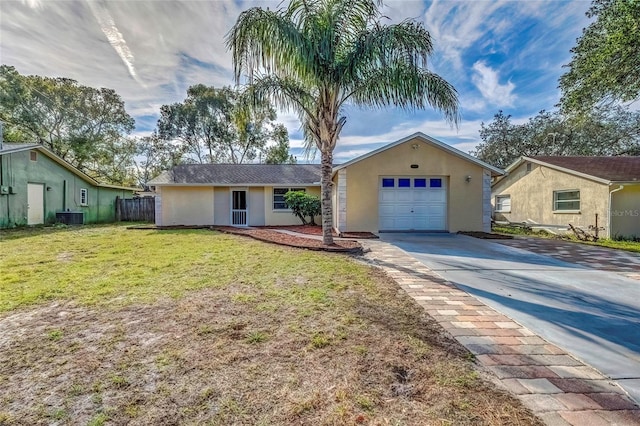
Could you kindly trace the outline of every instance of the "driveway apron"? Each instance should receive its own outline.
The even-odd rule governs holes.
[[[459,235],[443,234],[390,234],[381,234],[381,241],[364,243],[372,252],[369,256],[379,263],[462,343],[478,356],[479,360],[497,375],[509,389],[520,395],[524,402],[550,424],[583,424],[586,420],[593,424],[640,424],[637,407],[627,399],[625,403],[610,387],[588,387],[607,379],[597,372],[616,381],[637,402],[640,397],[640,282],[615,271],[601,271],[506,245]],[[429,282],[439,286],[445,297],[436,298],[424,284]],[[476,298],[466,299],[463,294],[456,296],[451,284]],[[587,418],[592,412],[598,413],[599,417]],[[620,418],[611,417],[614,410]],[[592,370],[582,362],[598,370]]]

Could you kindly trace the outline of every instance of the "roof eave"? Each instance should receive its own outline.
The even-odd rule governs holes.
[[[181,186],[222,187],[263,187],[267,186],[272,187],[298,186],[311,187],[320,187],[320,182],[308,183],[211,183],[213,182],[205,183],[189,183],[167,182],[160,183],[148,182],[148,186]]]
[[[526,161],[530,161],[546,167],[550,168],[566,173],[604,184],[608,185],[613,181],[606,179],[602,178],[570,169],[549,163],[529,157],[521,157],[522,162]],[[509,168],[506,169],[509,170]]]

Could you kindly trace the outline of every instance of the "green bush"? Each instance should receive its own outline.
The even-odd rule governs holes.
[[[303,191],[289,191],[284,195],[284,200],[288,208],[292,209],[292,213],[301,219],[303,225],[309,224],[312,225],[316,225],[314,218],[321,214],[321,204],[320,199],[316,196],[310,195]],[[306,217],[310,217],[310,221],[306,222]]]

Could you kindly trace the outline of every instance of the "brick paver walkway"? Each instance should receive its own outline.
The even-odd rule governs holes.
[[[552,426],[561,425],[640,425],[640,409],[617,384],[611,381],[594,369],[575,359],[556,346],[552,345],[512,320],[489,307],[465,292],[457,288],[402,250],[385,242],[372,240],[360,240],[363,246],[371,251],[366,254],[367,258],[381,267],[412,297],[451,334],[475,355],[477,360],[497,377],[504,387],[516,395],[547,424]]]

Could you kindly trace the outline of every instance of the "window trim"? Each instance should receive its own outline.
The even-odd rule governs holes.
[[[80,188],[80,205],[83,206],[88,206],[88,189],[86,188]]]
[[[495,206],[495,210],[493,211],[500,213],[510,213],[511,211],[511,198],[510,194],[502,194],[500,195],[496,195],[494,199]],[[506,209],[501,205],[504,204],[497,201],[500,199],[508,199],[509,201],[508,205],[509,203],[508,209]]]
[[[553,190],[553,212],[561,214],[564,213],[581,213],[581,204],[580,189],[569,189],[567,190]],[[558,200],[557,195],[563,193],[569,193],[572,192],[578,192],[578,198],[576,199]],[[568,203],[568,202],[572,203],[578,201],[578,209],[562,209],[558,208],[558,202],[563,203]]]
[[[283,197],[283,201],[276,201],[275,199],[276,195],[284,197],[284,193],[285,194],[290,191],[298,191],[307,192],[307,187],[272,187],[271,207],[273,212],[291,212],[291,209],[285,206],[284,208],[276,208],[275,206],[276,202],[280,203],[285,201]],[[280,190],[281,188],[287,190],[282,194],[276,194],[276,189]]]

